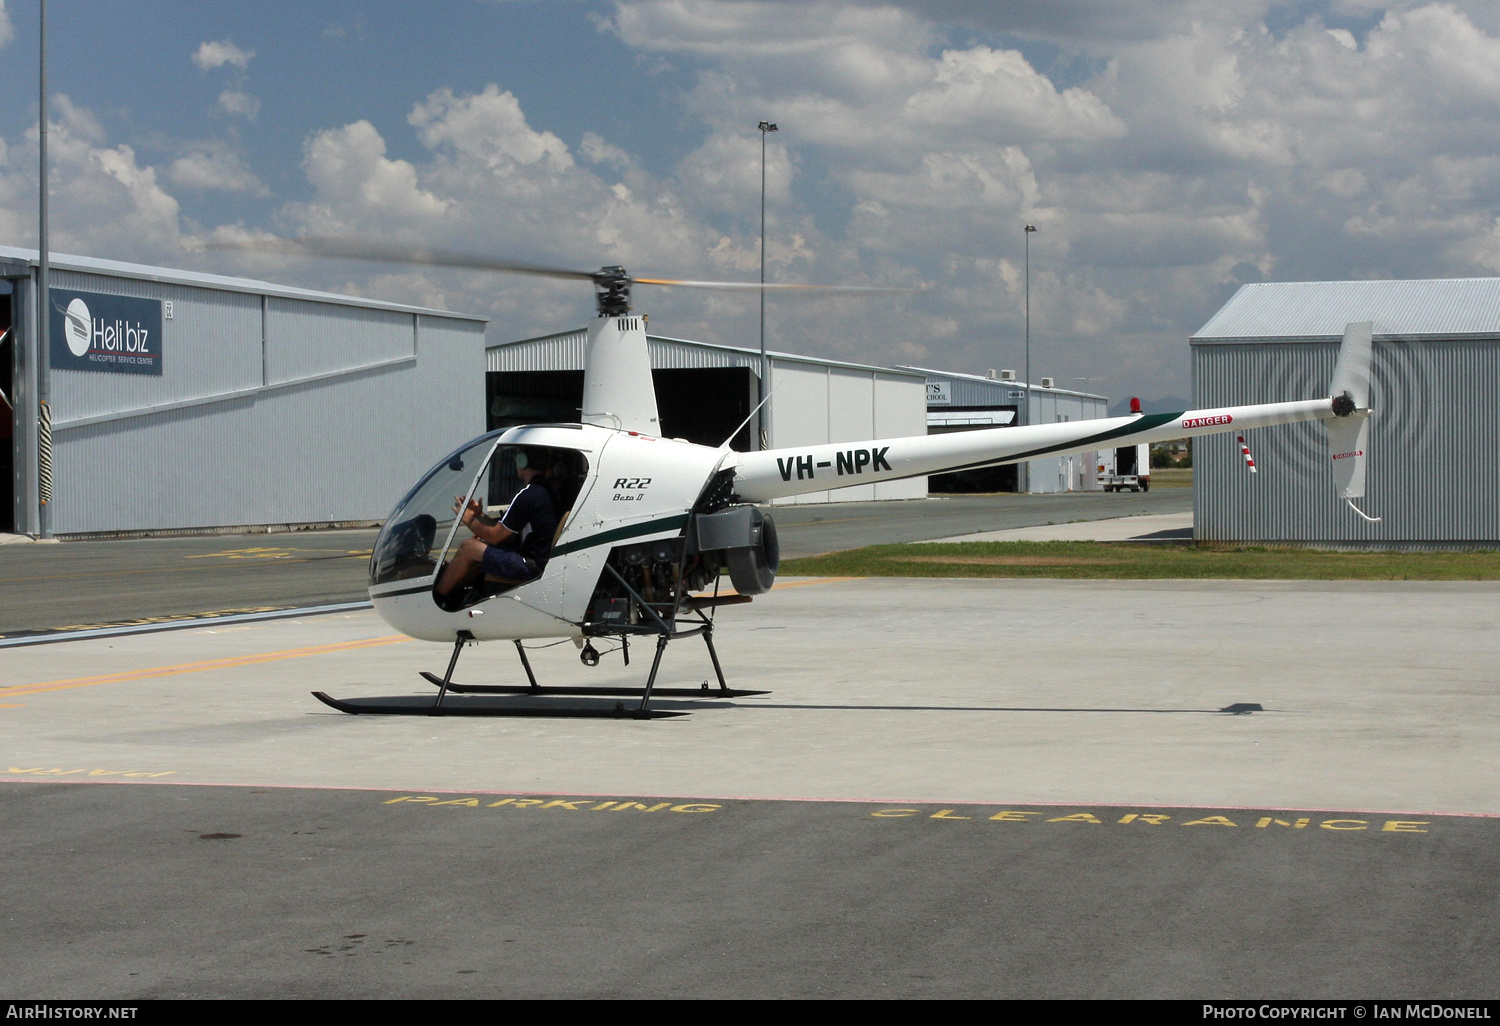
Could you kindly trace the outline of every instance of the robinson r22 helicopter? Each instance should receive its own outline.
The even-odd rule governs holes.
[[[997,465],[1112,446],[1158,442],[1310,420],[1325,420],[1338,495],[1363,517],[1352,501],[1363,496],[1370,410],[1371,322],[1347,325],[1326,398],[1179,412],[741,452],[661,437],[643,317],[631,313],[632,284],[758,289],[761,285],[632,278],[621,266],[586,272],[536,267],[447,253],[401,249],[356,240],[324,240],[277,243],[279,252],[484,269],[592,280],[598,312],[587,328],[583,405],[578,423],[535,424],[486,433],[443,457],[398,503],[377,537],[369,567],[369,593],[375,610],[392,627],[412,637],[454,646],[444,675],[422,674],[439,689],[435,699],[337,699],[316,691],[319,700],[348,713],[616,715],[625,709],[559,709],[446,700],[449,694],[640,695],[634,716],[669,715],[648,708],[663,653],[671,639],[702,636],[719,682],[719,691],[659,689],[655,693],[704,697],[761,694],[729,689],[714,648],[711,612],[717,605],[745,602],[771,588],[780,563],[774,520],[758,504],[805,492]],[[436,584],[465,536],[459,514],[472,502],[493,510],[519,491],[515,456],[543,459],[562,507],[550,559],[540,577],[522,582],[488,576],[445,596]],[[587,666],[600,662],[594,639],[617,638],[628,666],[631,637],[655,637],[657,649],[643,690],[539,686],[521,642],[532,639],[572,639]],[[464,646],[493,639],[515,643],[528,685],[459,685],[452,677]],[[718,582],[726,569],[735,594],[719,594]]]

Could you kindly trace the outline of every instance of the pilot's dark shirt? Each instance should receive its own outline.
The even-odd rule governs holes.
[[[539,480],[534,480],[515,496],[500,523],[515,533],[518,538],[506,540],[525,558],[536,562],[538,573],[548,560],[558,524],[558,516],[552,495]]]

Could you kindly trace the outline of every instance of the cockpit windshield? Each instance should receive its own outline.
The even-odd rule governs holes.
[[[407,579],[432,577],[439,567],[433,549],[446,543],[455,520],[455,497],[470,495],[501,432],[494,432],[468,443],[437,464],[405,497],[387,520],[375,544],[370,565],[370,584],[375,585]]]
[[[590,472],[588,460],[581,451],[561,447],[497,445],[502,432],[498,430],[466,444],[433,467],[397,506],[378,537],[371,557],[370,585],[433,577],[444,563],[452,561],[457,545],[471,534],[465,530],[454,530],[457,511],[470,496],[478,502],[485,516],[497,521],[525,484],[518,472],[517,456],[525,451],[540,474],[536,479],[545,489],[556,514],[559,534]],[[544,547],[550,549],[550,535]]]

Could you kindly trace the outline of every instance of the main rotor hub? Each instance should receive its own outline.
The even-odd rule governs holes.
[[[625,268],[616,265],[604,267],[593,275],[599,317],[615,317],[627,315],[631,309],[630,292],[631,280]]]

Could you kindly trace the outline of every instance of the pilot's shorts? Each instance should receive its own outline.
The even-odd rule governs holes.
[[[535,565],[526,560],[516,550],[489,545],[486,549],[481,561],[482,570],[488,575],[504,578],[508,580],[529,580],[537,575]]]

